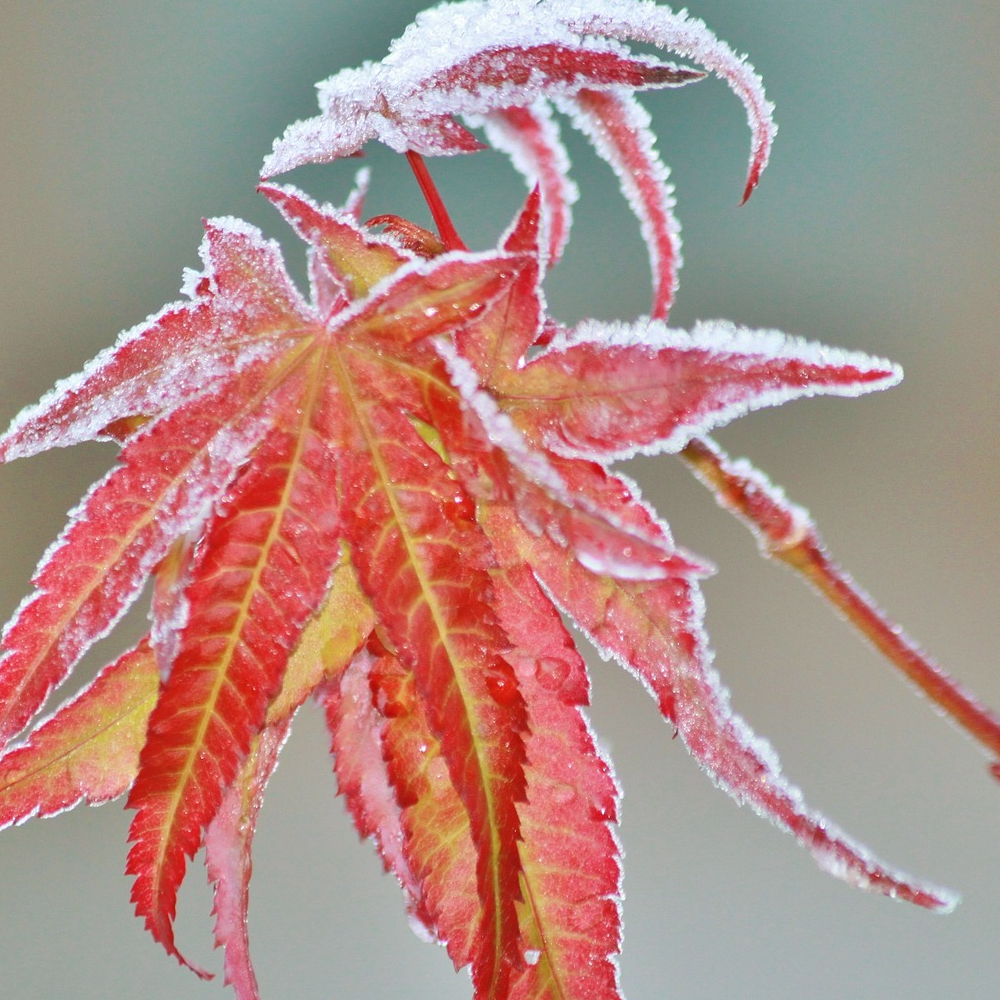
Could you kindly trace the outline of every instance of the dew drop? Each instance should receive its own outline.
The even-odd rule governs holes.
[[[524,952],[524,960],[528,966],[532,966],[536,965],[540,959],[541,955],[540,951],[536,949],[529,949]]]
[[[516,699],[518,692],[516,682],[509,672],[498,669],[488,670],[485,676],[486,685],[489,692],[496,702],[502,705],[509,705]]]
[[[564,659],[556,657],[543,657],[538,660],[535,671],[536,680],[542,688],[554,692],[560,689],[569,677],[571,670],[570,666]]]

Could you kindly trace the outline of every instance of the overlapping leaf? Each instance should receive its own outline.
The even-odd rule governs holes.
[[[38,812],[51,813],[83,797],[101,801],[131,787],[133,900],[154,936],[179,958],[172,931],[176,894],[186,866],[224,802],[227,817],[255,807],[252,786],[262,786],[274,761],[268,713],[311,615],[324,603],[341,550],[337,463],[348,463],[356,428],[345,428],[343,415],[389,389],[368,381],[371,362],[487,310],[521,266],[509,255],[460,255],[426,263],[359,229],[350,214],[321,209],[291,190],[273,189],[268,193],[313,241],[315,305],[304,303],[285,274],[277,250],[249,227],[228,219],[209,223],[203,253],[205,272],[186,279],[192,302],[166,308],[17,421],[1,443],[7,458],[103,435],[125,440],[120,465],[94,490],[36,576],[37,592],[7,629],[1,682],[4,738],[16,735],[89,646],[108,631],[153,575],[153,638],[163,686],[130,733],[145,740],[137,769],[125,748],[113,779],[59,790],[74,756],[90,764],[108,750],[102,724],[127,745],[119,714],[136,720],[126,693],[147,675],[152,651],[127,659],[39,732],[34,742],[4,757],[13,821]],[[493,738],[488,706],[470,702],[469,711],[487,714],[452,747],[457,775],[471,769],[461,788],[478,811],[484,884],[492,878],[497,951],[511,950],[517,926],[502,886],[517,883],[516,834],[500,835],[514,815],[513,799],[483,791],[464,752],[490,757],[484,748]],[[348,537],[366,551],[380,526],[354,523]],[[506,782],[521,783],[517,750],[499,767]],[[239,898],[220,890],[221,913],[239,913]],[[439,661],[430,658],[427,683],[444,687]],[[473,655],[456,656],[478,686]],[[445,633],[473,619],[470,612],[443,627]],[[453,614],[451,594],[440,599],[445,617]],[[220,819],[215,843],[233,834]],[[230,919],[219,937],[235,942]],[[418,652],[427,636],[418,633],[409,646]],[[63,772],[47,759],[61,751]],[[421,524],[406,529],[418,539]],[[495,870],[486,859],[488,840]]]
[[[36,591],[3,632],[4,656],[0,663],[0,747],[18,733],[94,641],[104,636],[137,597],[147,576],[168,552],[176,537],[199,528],[209,507],[241,463],[259,431],[260,423],[252,419],[252,404],[261,400],[254,386],[261,373],[256,366],[231,378],[224,392],[215,391],[164,417],[139,433],[124,449],[119,466],[94,488],[76,512],[59,542],[50,551],[34,577]]]
[[[186,857],[192,857],[263,722],[304,624],[325,593],[339,550],[337,506],[328,499],[338,429],[327,409],[319,354],[303,374],[301,392],[291,395],[289,410],[281,413],[227,496],[202,542],[202,552],[185,593],[188,616],[170,672],[150,721],[139,772],[128,803],[137,813],[132,825],[128,871],[137,877],[132,898],[154,936],[173,951],[170,923]]]
[[[585,666],[556,611],[513,549],[501,555],[502,566],[494,576],[498,612],[517,645],[511,656],[528,708],[528,784],[525,804],[520,808],[523,836],[520,917],[525,965],[512,987],[512,998],[614,996],[617,990],[616,955],[620,947],[621,930],[619,908],[621,873],[618,845],[611,826],[617,819],[618,790],[608,762],[598,749],[582,710],[590,699]]]
[[[510,666],[503,657],[509,642],[495,621],[488,598],[491,553],[471,509],[440,459],[421,439],[405,418],[360,397],[352,415],[358,438],[342,457],[340,489],[346,528],[362,582],[401,661],[413,672],[415,684],[429,705],[429,723],[438,735],[453,783],[468,812],[478,855],[477,880],[484,903],[479,955],[474,974],[484,997],[501,992],[518,938],[514,910],[519,871],[517,802],[523,798],[523,702]]]

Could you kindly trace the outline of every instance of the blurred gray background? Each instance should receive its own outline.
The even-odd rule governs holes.
[[[718,80],[646,99],[677,185],[686,257],[675,324],[720,315],[894,358],[908,375],[891,393],[854,401],[811,401],[752,416],[719,434],[731,451],[748,455],[815,514],[834,553],[953,672],[999,706],[997,395],[1000,9],[994,0],[839,2],[701,0],[692,7],[763,74],[781,126],[772,163],[750,204],[737,208],[749,142],[741,106]],[[684,544],[716,561],[721,572],[705,586],[717,662],[740,712],[773,742],[810,801],[899,867],[963,891],[963,905],[945,918],[851,890],[819,872],[792,840],[732,804],[698,771],[638,686],[615,667],[595,662],[593,722],[613,754],[625,792],[626,905],[622,986],[631,1000],[746,998],[992,998],[1000,980],[1000,790],[975,747],[938,718],[793,577],[757,558],[753,542],[671,458],[630,466]],[[182,267],[196,266],[201,216],[237,214],[280,236],[284,224],[253,190],[261,158],[289,121],[314,114],[313,82],[383,52],[421,5],[420,0],[199,0],[7,0],[0,8],[0,320],[2,421],[178,292]],[[416,1000],[470,997],[469,979],[408,930],[398,892],[335,798],[318,713],[304,710],[271,788],[257,839],[250,928],[264,997]],[[0,835],[0,994],[7,1000],[225,997],[220,978],[206,986],[163,955],[131,915],[124,866],[127,817],[118,803],[16,828]],[[573,139],[574,172],[583,190],[571,252],[547,285],[552,311],[561,318],[632,316],[647,309],[646,256],[607,169]],[[113,460],[113,450],[95,445],[16,464],[0,473],[0,611],[9,615],[26,590],[32,569],[79,495]],[[462,232],[478,247],[491,244],[522,198],[522,185],[500,158],[484,154],[431,164]],[[208,889],[199,863],[180,897],[179,944],[195,960],[222,969],[211,949]],[[371,209],[427,220],[402,160],[374,151]],[[343,164],[301,171],[292,178],[319,198],[343,198],[355,167]],[[113,656],[122,638],[103,646],[97,659]]]

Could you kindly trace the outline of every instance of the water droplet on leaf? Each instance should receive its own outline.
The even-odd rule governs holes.
[[[495,668],[488,671],[485,676],[486,686],[491,696],[500,704],[510,704],[517,697],[518,689],[512,672]]]
[[[566,661],[557,657],[543,657],[538,660],[535,672],[536,678],[540,686],[549,691],[556,691],[561,688],[569,676],[571,669]]]

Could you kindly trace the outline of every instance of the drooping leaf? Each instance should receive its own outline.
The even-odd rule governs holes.
[[[189,612],[169,678],[154,711],[129,804],[137,812],[130,832],[129,872],[136,876],[132,899],[154,936],[173,952],[171,924],[186,857],[192,857],[263,720],[310,612],[321,601],[339,554],[339,516],[329,498],[338,428],[324,389],[320,354],[304,375],[301,395],[293,396],[294,409],[278,416],[277,425],[261,444],[202,541],[203,552],[185,594]]]
[[[593,574],[543,539],[533,538],[508,521],[513,541],[561,606],[600,649],[634,673],[654,696],[665,719],[674,724],[688,747],[714,780],[739,803],[748,805],[797,837],[824,870],[856,886],[946,912],[954,907],[958,897],[946,890],[918,882],[886,865],[805,804],[799,791],[782,777],[775,753],[729,708],[728,697],[713,668],[701,626],[701,601],[693,581],[683,576],[654,581],[619,580]]]
[[[516,967],[517,927],[514,905],[519,869],[517,803],[523,796],[523,703],[509,664],[503,658],[508,642],[489,607],[487,574],[492,555],[458,484],[404,417],[373,404],[352,383],[342,391],[352,397],[356,440],[342,455],[340,487],[345,536],[351,542],[360,579],[402,662],[413,672],[417,689],[428,704],[429,722],[439,736],[452,780],[467,809],[478,854],[477,875],[483,910],[476,988],[484,997],[503,990],[511,968]]]
[[[331,738],[339,793],[343,795],[360,837],[373,837],[387,870],[395,875],[405,895],[408,912],[428,933],[432,933],[433,919],[426,913],[423,902],[424,890],[419,876],[414,874],[403,848],[404,835],[401,816],[402,810],[390,781],[382,741],[388,695],[375,693],[371,666],[376,662],[370,653],[362,651],[343,673],[337,683],[330,684],[322,696]],[[479,905],[470,914],[469,928],[474,927]],[[478,902],[473,881],[473,898]]]
[[[621,871],[618,845],[611,826],[617,819],[619,793],[608,761],[598,748],[582,710],[589,702],[589,686],[584,663],[555,610],[515,551],[510,551],[494,578],[499,615],[516,646],[510,655],[528,707],[526,803],[519,809],[522,826],[522,900],[519,906],[525,964],[512,987],[511,997],[533,1000],[550,997],[613,997],[617,995],[616,955],[620,948],[621,928],[618,899],[621,893]]]
[[[395,657],[385,655],[369,660],[365,678],[368,689],[367,712],[371,714],[381,768],[372,768],[365,783],[359,787],[359,806],[369,815],[385,815],[378,841],[383,845],[390,829],[395,839],[389,852],[382,848],[383,858],[404,887],[410,918],[418,932],[443,944],[457,969],[473,964],[473,981],[479,983],[489,974],[476,967],[491,958],[478,944],[485,909],[478,886],[477,855],[468,812],[452,780],[440,740],[434,735],[422,700],[416,692],[413,676]],[[381,794],[391,797],[392,811],[379,809]],[[341,744],[346,750],[347,734],[342,732]],[[385,785],[377,783],[380,774]]]
[[[204,838],[206,866],[214,887],[215,940],[225,951],[225,982],[233,986],[238,1000],[259,1000],[259,991],[250,956],[248,927],[249,885],[252,872],[251,851],[254,832],[267,783],[278,762],[278,755],[289,733],[291,719],[269,724],[254,738],[248,753],[208,827]]]
[[[667,181],[668,172],[656,153],[648,114],[633,97],[621,93],[584,90],[562,103],[579,129],[588,136],[595,149],[614,169],[627,200],[640,223],[643,237],[649,250],[653,285],[652,317],[666,320],[676,293],[681,257],[680,227],[675,217],[673,190]]]
[[[540,192],[542,218],[544,233],[541,244],[548,267],[558,263],[568,239],[572,220],[571,207],[579,196],[579,191],[568,175],[569,157],[559,137],[558,129],[547,102],[537,101],[531,106],[509,108],[483,116],[483,126],[492,147],[506,151],[515,167],[527,178],[530,187],[537,185]]]
[[[251,853],[253,837],[266,786],[278,762],[278,754],[288,735],[294,714],[311,692],[326,684],[336,686],[351,657],[371,627],[370,609],[359,591],[350,564],[343,553],[332,576],[330,590],[323,607],[307,625],[288,665],[281,689],[270,705],[263,729],[251,744],[250,750],[205,833],[206,866],[214,887],[215,936],[217,944],[224,948],[226,982],[232,984],[240,1000],[259,1000],[257,982],[250,958],[248,926],[249,887],[252,872]]]

